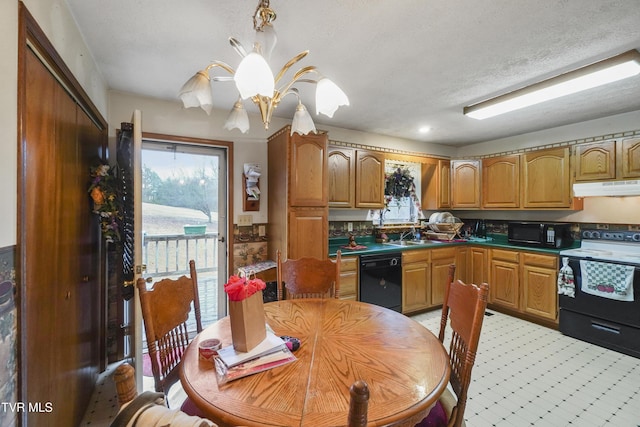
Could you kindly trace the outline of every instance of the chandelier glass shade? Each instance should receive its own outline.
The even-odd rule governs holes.
[[[316,84],[316,114],[323,114],[331,118],[340,106],[349,104],[348,97],[334,82],[318,73],[315,66],[306,66],[296,71],[289,80],[282,83],[284,77],[292,66],[305,57],[310,51],[303,51],[288,61],[275,76],[267,62],[277,42],[277,36],[272,23],[277,16],[269,6],[269,0],[260,0],[253,18],[253,23],[256,36],[252,51],[247,53],[243,46],[233,37],[229,38],[230,44],[242,58],[236,70],[222,61],[214,61],[203,70],[199,71],[182,86],[179,95],[185,108],[200,107],[210,115],[213,106],[212,81],[234,81],[239,95],[223,127],[228,130],[239,129],[243,134],[249,130],[249,117],[242,101],[249,99],[258,107],[264,127],[268,129],[273,113],[283,98],[288,95],[296,95],[298,102],[291,128],[291,134],[297,132],[303,135],[316,130],[312,118],[307,109],[301,102],[298,90],[294,85],[300,82]],[[215,68],[220,68],[229,74],[221,76],[212,76],[210,71]],[[315,75],[314,79],[308,77]]]

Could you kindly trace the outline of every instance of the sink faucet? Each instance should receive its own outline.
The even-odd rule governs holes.
[[[399,240],[402,241],[407,237],[410,236],[414,239],[416,238],[416,230],[415,226],[412,226],[410,231],[401,232]]]

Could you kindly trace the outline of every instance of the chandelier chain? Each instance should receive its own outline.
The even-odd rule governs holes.
[[[270,4],[269,0],[261,0],[257,7],[255,12],[253,16],[253,25],[255,31],[263,31],[264,25],[268,24],[276,19],[276,14],[274,10],[270,8]],[[260,24],[258,24],[257,18],[261,20]]]

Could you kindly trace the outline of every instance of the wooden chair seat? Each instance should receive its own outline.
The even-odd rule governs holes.
[[[312,258],[305,258],[282,260],[281,252],[277,250],[277,270],[278,292],[278,300],[300,298],[339,298],[340,284],[340,272],[341,252],[338,250],[335,262],[329,259],[323,260]]]

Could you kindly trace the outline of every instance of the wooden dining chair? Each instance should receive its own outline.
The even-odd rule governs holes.
[[[429,421],[440,417],[440,411],[446,413],[447,427],[460,427],[465,425],[464,418],[468,389],[471,379],[471,372],[475,361],[489,290],[489,286],[486,282],[479,285],[471,284],[466,284],[460,280],[453,280],[455,272],[455,266],[451,265],[449,270],[449,274],[442,311],[441,326],[439,336],[439,340],[444,343],[445,330],[448,322],[451,328],[451,338],[448,349],[451,372],[449,382],[455,396],[447,388],[439,400],[439,404],[431,412],[418,426],[438,425]]]
[[[370,395],[368,385],[364,380],[356,380],[350,388],[350,403],[347,423],[347,427],[366,427],[368,419],[368,404]]]
[[[170,410],[166,404],[166,397],[163,393],[145,392],[138,396],[135,378],[135,369],[127,363],[123,363],[116,368],[112,377],[115,384],[117,397],[120,408],[110,427],[127,427],[133,425],[143,426],[148,425],[203,427],[217,427],[217,425],[210,421],[197,416],[193,416],[178,410]]]
[[[278,300],[286,299],[305,298],[339,298],[341,251],[338,250],[335,262],[329,259],[323,260],[312,258],[305,258],[282,260],[281,252],[277,250],[277,274]]]
[[[190,277],[182,276],[177,279],[163,279],[153,284],[149,289],[144,278],[139,278],[137,282],[151,366],[154,378],[155,390],[166,395],[170,387],[179,380],[179,367],[183,354],[190,342],[187,326],[189,315],[193,307],[197,333],[202,332],[202,324],[198,290],[197,275],[194,260],[189,261]]]

